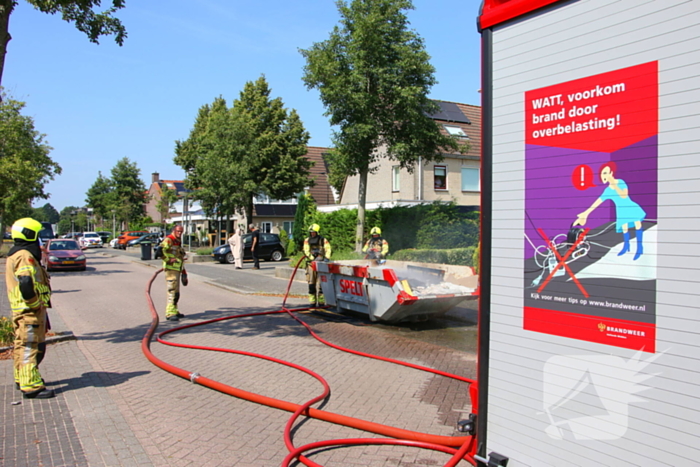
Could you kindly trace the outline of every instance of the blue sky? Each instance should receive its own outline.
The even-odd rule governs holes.
[[[33,117],[37,130],[46,134],[53,160],[60,164],[64,172],[48,185],[49,201],[59,211],[67,205],[85,206],[85,194],[100,172],[107,176],[120,158],[127,157],[138,165],[144,183],[149,187],[152,173],[157,171],[162,179],[182,179],[185,173],[173,163],[175,140],[187,138],[199,108],[222,95],[230,105],[247,83],[264,74],[272,89],[272,97],[281,97],[287,108],[295,108],[311,135],[310,146],[330,146],[331,129],[316,91],[307,91],[301,79],[304,60],[298,50],[326,39],[339,18],[334,0],[270,0],[262,3],[236,0],[192,0],[130,1],[117,14],[127,28],[128,36],[123,47],[117,46],[111,37],[100,38],[100,45],[91,44],[83,34],[57,16],[42,14],[21,0],[10,20],[11,39],[6,60],[2,86],[15,98],[26,102],[25,114]],[[439,83],[432,89],[431,98],[480,105],[479,38],[475,25],[480,1],[414,0],[415,10],[407,13],[412,27],[424,40]],[[35,207],[48,201],[36,200]]]

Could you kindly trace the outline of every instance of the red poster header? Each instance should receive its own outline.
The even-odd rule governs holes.
[[[651,62],[525,92],[526,144],[594,151],[609,153],[628,146],[658,133],[658,62]]]

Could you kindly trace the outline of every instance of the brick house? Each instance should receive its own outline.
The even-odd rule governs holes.
[[[426,162],[419,159],[412,173],[400,168],[398,163],[382,157],[375,165],[377,171],[368,175],[366,202],[366,209],[375,209],[380,206],[388,207],[400,205],[412,205],[432,202],[437,200],[448,201],[454,200],[458,206],[462,206],[468,210],[476,210],[480,204],[480,162],[481,140],[481,107],[445,101],[436,101],[441,109],[431,117],[439,124],[442,133],[452,135],[469,144],[469,148],[466,154],[445,153],[443,162]],[[347,178],[341,191],[339,204],[332,206],[322,206],[319,210],[330,211],[337,209],[357,207],[358,199],[359,175]]]

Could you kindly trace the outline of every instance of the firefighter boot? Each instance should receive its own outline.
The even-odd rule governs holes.
[[[316,307],[317,305],[317,299],[316,294],[317,296],[316,285],[314,284],[309,284],[308,287],[308,298],[310,307]]]
[[[47,399],[55,397],[55,391],[45,388],[43,388],[38,390],[30,392],[23,392],[23,398],[32,399]]]

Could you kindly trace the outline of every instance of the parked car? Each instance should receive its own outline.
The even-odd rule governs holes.
[[[278,235],[269,233],[260,233],[260,258],[269,261],[281,261],[284,257],[284,248]],[[216,260],[223,264],[225,263],[234,264],[234,259],[230,249],[230,245],[228,243],[214,249],[212,255]],[[244,259],[252,259],[252,254],[250,250],[252,242],[252,234],[249,233],[242,236],[244,247]]]
[[[44,252],[43,259],[44,265],[48,271],[57,270],[77,269],[83,271],[86,269],[87,260],[85,255],[77,241],[72,239],[49,239],[43,246]]]
[[[42,242],[46,242],[47,240],[52,239],[56,237],[53,230],[52,224],[48,222],[41,222],[42,228],[40,232],[39,233],[39,237]]]
[[[109,240],[112,235],[112,232],[103,231],[100,231],[96,232],[100,237],[103,243],[103,244],[107,244]]]
[[[149,242],[155,245],[160,244],[163,238],[162,233],[152,233],[150,234],[144,235],[135,239],[128,241],[127,245],[130,247],[139,245],[144,242]]]
[[[79,240],[79,244],[84,248],[102,248],[103,244],[101,237],[95,232],[85,232]]]
[[[118,237],[118,242],[117,240],[116,248],[122,249],[126,249],[127,245],[129,241],[140,237],[144,235],[148,235],[150,232],[146,231],[126,231],[121,233]]]

